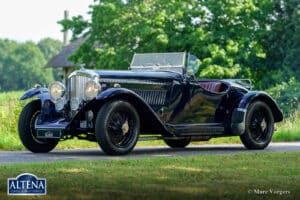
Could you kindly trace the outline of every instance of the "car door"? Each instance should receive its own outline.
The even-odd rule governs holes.
[[[174,103],[168,107],[169,112],[172,112],[167,122],[171,124],[191,124],[214,123],[219,123],[224,120],[225,110],[225,106],[227,99],[227,95],[229,88],[227,84],[221,81],[217,80],[200,80],[196,79],[194,75],[198,72],[199,68],[199,63],[197,57],[189,54],[188,57],[185,80],[180,84],[173,84],[173,95],[171,95]]]
[[[173,110],[172,114],[167,123],[174,124],[190,124],[213,123],[219,123],[220,119],[219,115],[225,112],[225,107],[227,94],[227,90],[226,85],[220,81],[204,81],[192,80],[178,88],[181,92],[180,98],[177,105]]]

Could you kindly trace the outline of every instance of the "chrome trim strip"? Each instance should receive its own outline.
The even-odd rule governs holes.
[[[101,78],[100,80],[101,84],[102,82],[105,83],[121,83],[136,84],[140,84],[157,85],[168,85],[168,83],[161,82],[157,82],[148,80],[144,80],[128,79],[113,79],[105,78]]]
[[[94,71],[93,70],[81,69],[82,70],[77,70],[71,73],[68,77],[69,80],[72,76],[83,76],[92,78],[95,77],[99,77],[99,75]]]

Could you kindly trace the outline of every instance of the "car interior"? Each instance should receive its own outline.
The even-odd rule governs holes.
[[[200,81],[198,82],[201,87],[206,90],[210,92],[217,93],[223,93],[227,91],[228,90],[228,86],[224,83],[220,81]]]

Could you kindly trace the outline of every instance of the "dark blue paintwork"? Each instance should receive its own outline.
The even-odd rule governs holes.
[[[48,94],[48,90],[47,88],[37,87],[39,88],[34,88],[30,89],[23,94],[20,98],[20,100],[24,100],[35,97],[41,98],[45,98],[49,97],[50,100],[49,92]],[[43,94],[46,96],[41,95]]]
[[[80,128],[80,122],[86,119],[86,112],[90,110],[96,115],[103,104],[113,100],[125,100],[135,106],[139,114],[141,122],[141,133],[157,133],[167,136],[180,136],[180,132],[186,131],[186,133],[203,132],[204,135],[216,136],[225,135],[239,135],[243,134],[245,126],[245,116],[248,105],[256,99],[263,101],[270,106],[274,116],[275,122],[282,121],[282,113],[275,102],[270,96],[263,92],[255,91],[249,91],[244,87],[235,81],[229,80],[200,80],[184,75],[172,72],[162,72],[150,71],[152,72],[128,71],[96,70],[98,71],[92,71],[99,75],[99,81],[102,86],[103,91],[94,99],[88,102],[82,102],[78,111],[74,116],[70,117],[70,108],[67,104],[61,113],[56,112],[52,102],[50,109],[51,116],[44,120],[38,125],[42,127],[47,126],[60,128],[58,123],[62,123],[67,128],[63,130],[65,135],[77,136],[83,133],[94,132],[94,128]],[[21,101],[32,97],[39,97],[42,101],[42,108],[46,100],[49,101],[50,97],[46,88],[36,88],[28,91],[21,97]],[[203,86],[205,85],[213,85],[216,84],[220,85],[218,92]],[[164,96],[158,96],[154,94],[160,94]],[[180,131],[175,132],[178,127]],[[206,131],[211,129],[211,133]]]
[[[183,76],[181,74],[173,72],[152,71],[147,71],[143,72],[139,71],[117,70],[97,70],[96,73],[100,75],[100,78],[104,78],[117,79],[119,78],[124,79],[124,78],[128,79],[145,80],[145,79],[152,80],[162,80],[166,81],[175,80],[182,80]]]
[[[58,112],[55,110],[55,106],[53,102],[51,100],[50,95],[47,88],[37,87],[38,88],[33,88],[25,92],[20,99],[21,100],[25,100],[31,98],[36,98],[40,99],[41,105],[41,114],[39,117],[39,121],[38,119],[37,124],[50,123],[54,123],[54,126],[56,126],[55,124],[58,119],[62,117],[62,115]]]
[[[140,101],[143,101],[143,99],[138,95],[131,90],[124,88],[110,88],[100,93],[96,98],[96,100],[101,100],[106,101],[113,98],[116,98],[121,95],[128,95],[132,97],[132,98],[136,98]]]
[[[260,91],[251,91],[244,95],[240,102],[238,106],[238,108],[245,109],[247,109],[250,104],[254,101],[257,100],[261,100],[265,102],[266,104],[270,106],[273,113],[274,119],[275,122],[279,122],[283,120],[283,115],[279,107],[271,96],[264,92]]]

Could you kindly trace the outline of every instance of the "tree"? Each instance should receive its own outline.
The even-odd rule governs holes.
[[[273,0],[272,9],[272,13],[269,17],[269,29],[262,38],[261,42],[265,49],[267,54],[266,61],[266,65],[268,69],[273,70],[269,77],[263,77],[264,84],[268,85],[277,83],[281,83],[282,81],[289,82],[291,78],[295,76],[296,80],[300,80],[300,59],[299,55],[300,51],[300,1],[296,0],[287,0],[283,1],[277,0]]]
[[[5,40],[0,40],[0,77],[1,75],[0,84],[0,91],[17,90],[23,90],[32,87],[35,83],[39,83],[45,85],[49,83],[53,78],[51,69],[45,70],[44,66],[46,62],[44,56],[38,47],[34,43],[30,42],[22,43],[18,43],[13,41]]]
[[[172,0],[168,1],[162,0],[126,0],[98,0],[91,8],[91,22],[85,21],[80,15],[70,20],[64,20],[60,22],[65,29],[72,30],[74,38],[83,37],[89,38],[71,58],[74,62],[96,63],[97,68],[127,68],[134,52],[159,52],[188,51],[200,58],[201,66],[198,76],[208,78],[251,78],[259,89],[272,86],[281,81],[288,81],[295,71],[299,71],[299,31],[299,14],[300,4],[299,0],[227,0],[223,1],[217,0]]]
[[[61,41],[59,40],[54,39],[50,38],[45,38],[41,40],[37,43],[37,45],[42,53],[43,53],[46,60],[47,61],[48,61],[56,55],[62,50],[63,45]]]
[[[61,49],[62,51],[63,43],[60,41],[55,39],[49,38],[45,38],[41,40],[37,43],[37,45],[43,54],[47,62],[55,56],[60,53]],[[63,73],[61,68],[54,68],[56,69],[52,69],[54,78],[56,80],[60,80]]]
[[[257,21],[253,20],[259,9],[255,4],[254,0],[247,1],[239,0],[230,1],[208,0],[207,1],[197,0],[178,1],[150,0],[145,1],[131,0],[126,2],[119,0],[110,1],[106,0],[102,0],[92,6],[92,19],[91,23],[86,22],[79,16],[70,20],[64,20],[60,22],[65,28],[73,31],[74,37],[89,36],[86,41],[72,58],[74,61],[95,62],[98,68],[127,68],[134,52],[146,52],[189,51],[199,57],[201,62],[201,70],[197,76],[211,78],[244,77],[244,78],[256,76],[250,73],[251,69],[260,67],[261,62],[259,62],[264,56],[264,52],[261,46],[255,37],[257,25]],[[96,44],[101,44],[101,48],[96,48]]]

